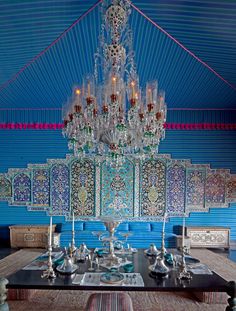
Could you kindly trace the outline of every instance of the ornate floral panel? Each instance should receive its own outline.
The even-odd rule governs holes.
[[[8,178],[7,179],[6,174],[0,174],[0,200],[7,200],[11,199],[12,195],[12,189],[11,182],[10,178]]]
[[[122,167],[116,168],[106,164],[103,157],[96,158],[95,162],[88,158],[78,159],[71,155],[63,159],[50,159],[47,164],[29,164],[27,169],[9,169],[8,173],[0,174],[0,200],[8,200],[10,205],[26,206],[29,211],[35,211],[46,210],[55,215],[71,215],[71,210],[75,212],[75,217],[85,219],[89,217],[97,217],[101,215],[123,217],[130,221],[135,220],[155,221],[163,216],[165,210],[172,216],[181,216],[184,212],[201,211],[207,211],[212,207],[228,207],[229,203],[236,202],[236,175],[225,169],[212,169],[206,164],[193,164],[186,160],[172,160],[169,155],[159,155],[155,158],[142,160],[127,158]]]
[[[70,172],[68,166],[62,163],[59,163],[52,166],[50,174],[51,181],[51,185],[50,192],[51,202],[50,206],[51,208],[50,212],[54,215],[65,215],[69,213],[70,209]]]
[[[227,174],[227,181],[226,198],[227,202],[236,202],[236,174]]]
[[[171,161],[167,168],[166,185],[166,205],[167,205],[166,209],[169,216],[176,216],[183,215],[185,211],[185,187],[186,179],[185,166],[180,162],[182,161]]]
[[[23,172],[16,174],[13,178],[12,184],[13,186],[13,191],[12,204],[15,205],[27,205],[31,203],[31,180],[30,173],[25,172],[21,171]]]
[[[34,207],[34,206],[39,207],[45,208],[49,207],[50,203],[50,174],[48,168],[32,168],[32,201],[31,206]]]
[[[225,199],[226,187],[226,178],[227,170],[216,169],[212,170],[208,169],[207,172],[205,190],[205,203],[208,208],[211,207],[223,207],[228,206],[226,203]]]
[[[122,166],[118,168],[107,165],[105,161],[102,163],[101,176],[101,191],[100,195],[101,199],[101,215],[106,216],[130,217],[134,217],[134,164],[131,160],[126,159]]]
[[[165,204],[166,200],[165,201],[166,179],[166,167],[165,160],[155,159],[146,160],[141,166],[140,181],[140,212],[141,210],[140,216],[145,217],[154,216],[159,217],[164,215],[165,208]]]
[[[206,167],[199,165],[194,165],[194,167],[187,168],[186,171],[186,183],[187,181],[186,188],[186,209],[188,212],[195,211],[206,211],[205,204],[205,185],[206,171]]]
[[[71,209],[74,213],[75,217],[80,216],[95,216],[95,170],[93,161],[86,159],[76,160],[76,161],[72,162],[71,167]]]

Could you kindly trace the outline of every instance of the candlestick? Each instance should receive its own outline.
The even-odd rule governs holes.
[[[51,279],[56,278],[56,275],[53,269],[52,254],[52,215],[50,215],[50,223],[49,232],[48,249],[48,261],[47,266],[48,264],[48,269],[45,271],[42,272],[44,273],[40,276],[43,278],[47,278]]]
[[[52,216],[50,216],[50,220],[49,235],[49,247],[53,246],[52,245]]]
[[[164,213],[163,218],[162,234],[162,239],[161,248],[161,252],[160,256],[164,258],[164,256],[166,253],[167,252],[165,246],[165,225],[166,221],[167,213]]]
[[[164,234],[165,230],[165,226],[167,214],[165,213],[164,212],[163,221],[162,231]]]
[[[74,211],[72,214],[72,231],[74,231]]]
[[[182,234],[182,243],[181,258],[181,262],[179,267],[178,276],[177,275],[178,280],[190,280],[192,277],[190,272],[188,271],[185,260],[185,247],[184,249],[185,243],[185,238],[184,240],[185,234],[185,213],[183,216]]]
[[[182,233],[182,247],[184,250],[185,242],[185,214],[183,217]]]
[[[75,244],[75,235],[74,220],[74,210],[72,213],[72,237],[71,246],[69,247],[71,254],[75,254],[74,253],[76,249]]]

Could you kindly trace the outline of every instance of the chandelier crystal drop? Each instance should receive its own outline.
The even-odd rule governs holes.
[[[68,147],[74,151],[74,155],[79,156],[87,155],[92,156],[100,155],[119,162],[126,156],[131,156],[141,157],[158,153],[158,147],[161,139],[165,137],[166,108],[164,91],[158,91],[157,81],[147,82],[145,90],[140,88],[139,81],[134,60],[134,52],[132,47],[133,37],[128,22],[131,11],[129,3],[125,0],[114,0],[109,3],[104,1],[102,7],[102,21],[98,47],[95,56],[95,67],[94,74],[89,74],[83,78],[83,86],[74,88],[72,98],[63,108],[64,127],[63,134],[68,140]]]

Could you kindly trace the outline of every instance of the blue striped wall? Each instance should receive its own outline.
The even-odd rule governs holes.
[[[167,122],[184,123],[235,123],[236,117],[236,109],[222,110],[195,110],[193,109],[185,110],[170,108],[167,112]],[[62,112],[61,108],[51,108],[45,109],[41,108],[29,109],[31,108],[17,109],[0,109],[0,123],[9,123],[13,122],[16,123],[20,122],[25,123],[62,123]]]
[[[184,159],[191,159],[193,163],[210,163],[212,168],[226,168],[231,170],[231,173],[236,173],[236,131],[174,131],[169,130],[166,134],[166,139],[161,143],[160,152],[171,154],[173,158]],[[68,153],[66,141],[63,138],[60,130],[45,130],[41,131],[33,130],[26,130],[22,131],[18,130],[11,131],[3,129],[0,133],[0,144],[1,148],[0,157],[0,173],[5,173],[10,168],[17,168],[26,167],[28,163],[45,163],[47,158],[62,158]],[[236,240],[236,204],[231,204],[229,208],[212,208],[209,213],[192,213],[186,221],[188,225],[202,225],[227,226],[231,227],[231,240]],[[0,202],[0,227],[15,224],[45,224],[50,221],[44,212],[27,212],[26,207],[17,207],[9,206],[4,202]],[[170,222],[170,228],[177,225],[181,224],[182,220],[178,218],[172,218]],[[53,222],[58,223],[64,222],[64,217],[55,217]]]

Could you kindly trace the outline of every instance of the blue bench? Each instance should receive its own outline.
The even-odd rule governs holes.
[[[151,243],[155,243],[157,247],[161,247],[162,233],[162,222],[122,222],[118,227],[115,234],[120,241],[125,239],[118,233],[122,233],[129,232],[133,234],[128,237],[128,242],[132,247],[139,248],[147,248]],[[89,248],[101,247],[101,243],[96,236],[93,235],[92,232],[97,231],[102,231],[108,235],[105,225],[101,222],[97,221],[75,221],[75,244],[79,245],[84,242]],[[68,246],[72,239],[71,222],[66,222],[61,225],[60,231],[61,233],[61,247]],[[168,248],[174,248],[176,244],[175,234],[172,233],[172,226],[166,223],[165,238],[165,246]]]

